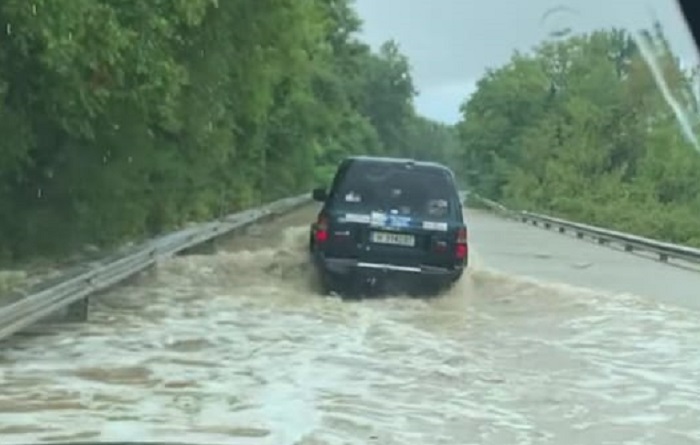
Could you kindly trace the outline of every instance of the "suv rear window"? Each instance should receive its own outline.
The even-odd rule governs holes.
[[[333,206],[337,209],[362,212],[379,211],[387,212],[395,211],[402,215],[424,218],[439,219],[449,219],[454,211],[455,190],[451,178],[444,170],[424,167],[407,167],[401,164],[377,163],[356,163],[349,166],[333,194]]]

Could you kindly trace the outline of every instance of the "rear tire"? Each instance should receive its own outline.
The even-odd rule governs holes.
[[[321,271],[321,278],[322,290],[324,294],[330,294],[335,293],[340,294],[343,289],[343,282],[342,277],[327,271]]]
[[[450,288],[452,284],[451,280],[437,279],[429,284],[429,297],[438,297],[444,294]]]
[[[347,275],[335,274],[324,270],[321,275],[321,282],[324,295],[335,295],[340,297],[343,299],[357,299],[361,298],[361,294],[360,287],[352,274]]]
[[[429,296],[433,297],[437,297],[443,295],[451,290],[459,280],[464,272],[460,271],[454,275],[447,277],[443,277],[435,278],[426,283],[425,287]]]

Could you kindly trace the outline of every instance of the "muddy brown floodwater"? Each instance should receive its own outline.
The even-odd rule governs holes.
[[[180,257],[166,263],[147,276],[93,300],[89,323],[43,327],[5,342],[0,351],[0,444],[79,440],[163,440],[212,444],[327,445],[356,444],[406,445],[527,444],[698,444],[700,438],[700,316],[689,308],[662,305],[651,298],[589,290],[501,271],[487,261],[516,243],[516,229],[490,237],[491,215],[473,213],[473,268],[449,294],[429,301],[399,297],[352,302],[317,295],[305,252],[306,228],[314,209],[305,209],[254,229],[217,254]],[[552,244],[561,235],[547,234]]]

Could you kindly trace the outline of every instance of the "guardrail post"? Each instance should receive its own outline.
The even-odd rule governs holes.
[[[669,258],[668,254],[661,252],[663,253],[659,253],[659,260],[663,262],[667,262]]]
[[[70,322],[84,322],[88,320],[89,310],[89,297],[86,297],[72,303],[66,308],[65,317],[65,321]]]
[[[206,241],[195,245],[179,252],[177,256],[200,255],[212,255],[216,253],[218,248],[218,243],[216,239],[212,238],[212,239]]]

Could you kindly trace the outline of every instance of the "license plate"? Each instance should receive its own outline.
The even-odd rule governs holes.
[[[398,245],[411,247],[415,246],[415,237],[412,235],[392,233],[382,232],[372,232],[371,237],[372,242],[376,243]]]

